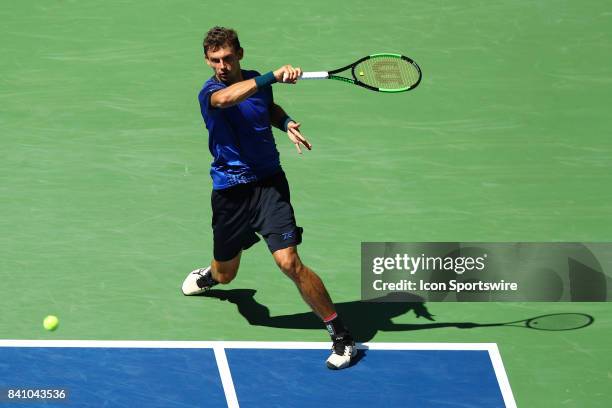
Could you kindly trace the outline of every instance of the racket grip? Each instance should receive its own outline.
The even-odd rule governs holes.
[[[329,76],[328,72],[324,71],[320,71],[318,72],[304,72],[298,77],[300,80],[307,79],[327,79]],[[285,82],[286,76],[286,74],[283,74],[283,79],[280,83],[287,83]]]
[[[303,79],[327,79],[329,76],[328,72],[324,71],[320,71],[318,72],[303,72],[301,76],[298,78]]]

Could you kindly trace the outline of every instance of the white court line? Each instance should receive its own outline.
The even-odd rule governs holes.
[[[493,365],[494,371],[499,385],[506,408],[517,408],[516,404],[510,385],[500,352],[496,344],[494,344],[495,347],[489,350],[490,359]]]
[[[214,353],[222,383],[227,402],[228,408],[239,408],[238,401],[231,373],[225,352],[224,348],[219,345],[213,347]]]
[[[0,347],[66,347],[113,348],[196,348],[200,349],[219,347],[226,348],[249,349],[330,349],[332,342],[278,342],[248,341],[151,341],[129,340],[0,340]],[[361,349],[384,350],[469,350],[498,351],[495,343],[376,343],[359,343],[357,347]]]

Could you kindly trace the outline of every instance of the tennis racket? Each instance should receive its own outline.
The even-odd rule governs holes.
[[[375,91],[393,93],[409,91],[417,87],[421,80],[422,74],[418,65],[411,59],[403,55],[387,53],[379,53],[370,55],[362,58],[347,66],[330,71],[310,72],[303,72],[299,79],[329,79],[341,81],[360,86]],[[350,77],[348,72],[343,75],[336,75],[344,72],[342,71],[350,71]]]

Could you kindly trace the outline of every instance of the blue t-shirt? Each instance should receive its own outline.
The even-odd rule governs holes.
[[[202,115],[209,133],[209,149],[213,157],[210,173],[213,181],[213,189],[218,190],[263,179],[276,173],[281,170],[279,155],[272,132],[269,114],[269,107],[273,102],[273,94],[270,86],[260,89],[256,93],[240,103],[228,108],[215,108],[210,105],[210,98],[213,92],[228,87],[213,76],[204,85],[198,96]],[[242,70],[244,80],[260,75],[255,71],[248,71]]]

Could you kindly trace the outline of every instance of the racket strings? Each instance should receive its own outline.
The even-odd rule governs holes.
[[[404,59],[382,56],[368,59],[362,62],[355,67],[355,72],[359,74],[356,75],[358,80],[370,86],[385,89],[398,89],[409,88],[418,82],[420,74],[417,68]]]

